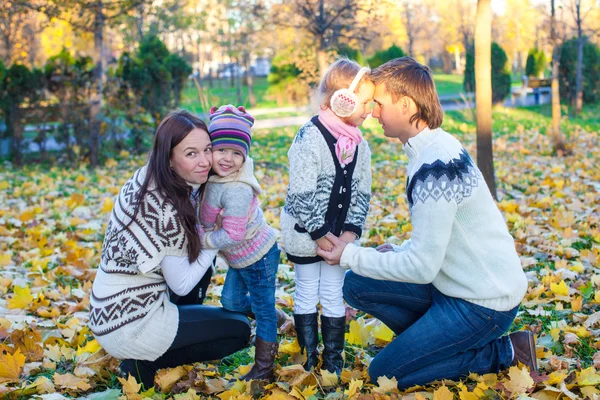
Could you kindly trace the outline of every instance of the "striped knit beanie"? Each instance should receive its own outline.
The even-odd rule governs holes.
[[[208,130],[212,143],[213,149],[224,148],[235,148],[240,150],[246,159],[248,155],[252,137],[251,128],[254,123],[254,118],[248,114],[243,106],[235,107],[232,105],[224,105],[219,107],[212,107],[210,111],[210,122],[208,126]]]

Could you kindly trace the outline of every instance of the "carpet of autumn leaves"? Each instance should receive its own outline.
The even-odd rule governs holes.
[[[302,360],[292,326],[284,326],[280,336],[280,352],[277,358],[277,382],[268,385],[258,382],[246,383],[234,380],[250,368],[253,349],[246,349],[222,361],[184,366],[162,371],[156,376],[157,389],[142,388],[133,378],[125,379],[116,376],[117,361],[102,350],[87,328],[90,287],[98,264],[103,235],[115,195],[128,177],[145,162],[143,157],[131,157],[125,152],[98,169],[33,166],[17,170],[6,164],[0,171],[0,397],[56,399],[69,398],[107,399],[173,398],[178,399],[218,398],[225,399],[384,399],[391,398],[434,399],[535,398],[539,399],[596,398],[600,395],[600,164],[600,139],[597,133],[575,128],[568,137],[573,154],[563,158],[552,156],[550,139],[535,129],[518,129],[495,140],[496,176],[499,188],[499,205],[516,243],[530,286],[512,330],[531,329],[536,333],[540,373],[529,373],[525,367],[514,367],[499,374],[473,375],[461,382],[444,381],[398,393],[393,380],[370,381],[366,371],[371,358],[394,337],[386,326],[362,313],[354,313],[348,326],[345,369],[341,375],[307,373],[297,364]],[[373,198],[362,245],[369,246],[388,242],[399,243],[410,236],[411,228],[404,191],[406,159],[398,142],[388,142],[377,129],[366,130],[373,152]],[[257,175],[264,189],[262,201],[268,221],[276,228],[287,185],[286,152],[295,131],[291,127],[267,132],[255,131],[252,153],[257,163]],[[278,274],[277,305],[291,315],[294,289],[292,266],[283,258]],[[218,269],[207,302],[218,305],[225,269]],[[470,154],[475,155],[473,132],[460,134]]]

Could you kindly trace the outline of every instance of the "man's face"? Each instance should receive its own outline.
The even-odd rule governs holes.
[[[374,108],[372,112],[372,117],[377,118],[383,129],[385,137],[400,139],[403,135],[407,121],[402,105],[402,99],[399,99],[395,104],[392,100],[391,94],[387,90],[384,83],[376,84],[375,86],[373,101],[374,101]]]

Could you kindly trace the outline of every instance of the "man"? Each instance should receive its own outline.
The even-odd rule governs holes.
[[[387,137],[400,139],[409,160],[406,191],[413,229],[411,237],[400,246],[386,244],[374,249],[344,243],[331,235],[326,236],[334,245],[330,252],[319,248],[318,252],[327,262],[351,269],[345,277],[344,296],[347,303],[378,318],[394,331],[398,336],[374,358],[369,369],[371,380],[376,381],[379,376],[395,377],[401,389],[443,378],[458,379],[472,372],[481,374],[500,371],[520,361],[532,370],[537,370],[534,340],[532,332],[519,332],[506,336],[501,336],[511,326],[527,287],[527,281],[514,246],[514,242],[479,170],[458,140],[439,128],[444,117],[430,69],[407,56],[387,62],[371,73],[375,85],[373,117],[378,119]]]

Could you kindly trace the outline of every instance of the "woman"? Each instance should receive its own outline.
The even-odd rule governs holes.
[[[126,374],[130,373],[147,388],[153,385],[156,369],[221,358],[246,346],[250,336],[250,328],[246,316],[219,308],[201,305],[212,274],[211,266],[217,250],[202,250],[196,227],[198,220],[198,200],[202,184],[206,183],[212,163],[212,147],[205,123],[185,110],[169,114],[160,124],[156,132],[148,164],[137,171],[125,184],[121,190],[111,215],[103,244],[101,262],[92,288],[90,312],[90,328],[103,348],[111,355],[122,360],[121,369]]]

